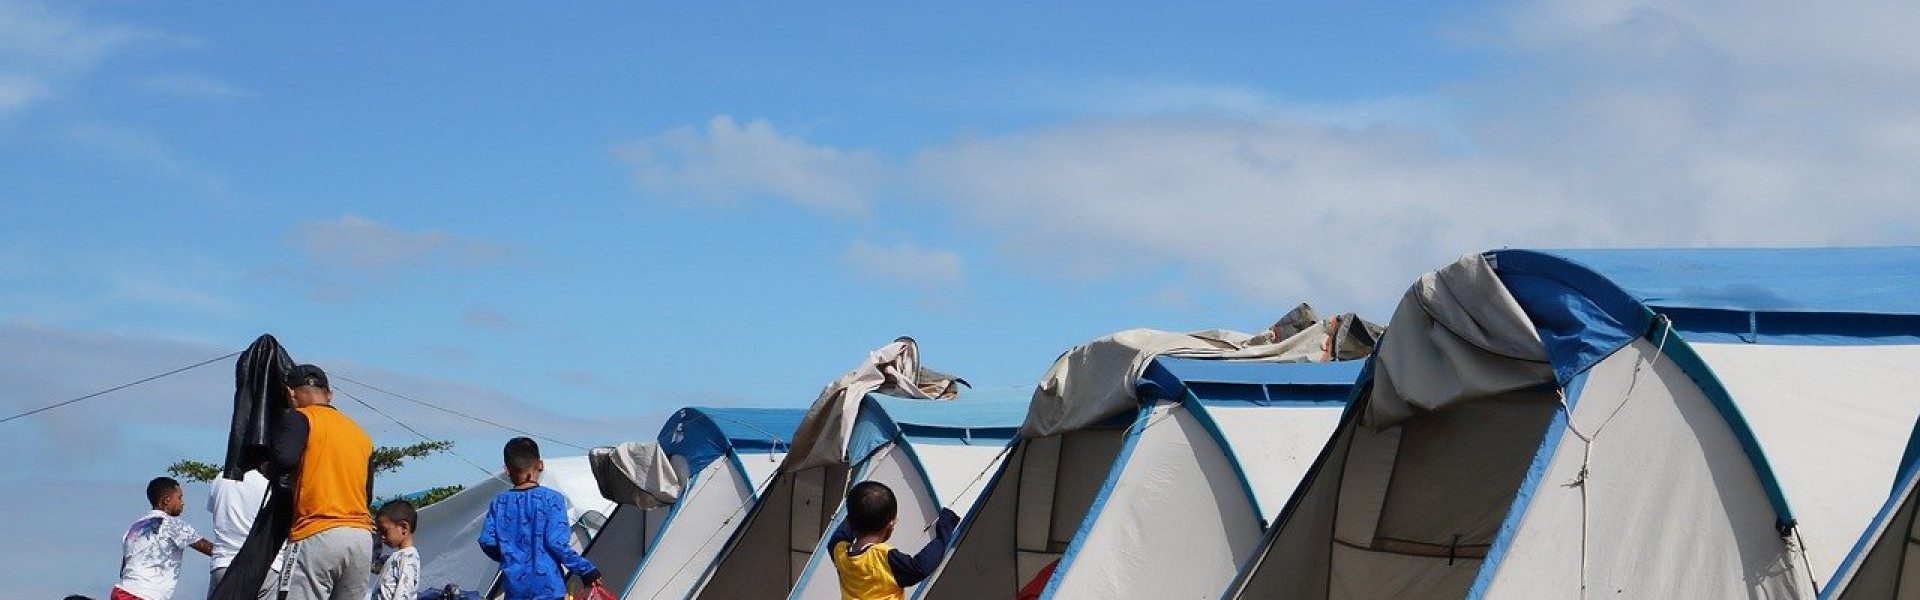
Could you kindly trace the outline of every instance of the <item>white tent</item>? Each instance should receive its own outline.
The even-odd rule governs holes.
[[[868,393],[859,403],[840,462],[807,467],[781,473],[754,506],[697,594],[703,599],[768,598],[839,598],[837,580],[822,548],[828,533],[845,516],[839,509],[850,481],[873,480],[885,483],[894,491],[900,509],[892,545],[912,553],[933,537],[929,527],[943,506],[963,514],[979,495],[983,479],[996,468],[1026,408],[1025,402],[994,402],[969,399],[937,400],[900,398]]]
[[[1920,404],[1920,248],[1502,251],[1472,256],[1425,276],[1408,291],[1337,432],[1236,582],[1230,598],[1811,598],[1867,526],[1886,495]]]
[[[1105,370],[1105,377],[1139,387],[1132,410],[1053,433],[1021,439],[965,522],[948,559],[916,598],[930,599],[1010,598],[1057,559],[1042,598],[1202,598],[1217,595],[1232,578],[1237,565],[1257,546],[1268,517],[1276,513],[1335,426],[1361,364],[1357,361],[1324,363],[1211,360],[1162,356],[1150,360],[1141,374],[1126,368]]]
[[[418,510],[419,526],[414,539],[422,560],[421,585],[423,590],[440,589],[450,583],[463,590],[486,592],[491,590],[499,573],[498,564],[483,554],[477,542],[489,506],[494,497],[511,487],[501,475],[473,483],[451,497]],[[577,549],[584,547],[615,505],[601,497],[584,456],[546,458],[541,484],[561,493],[569,500],[569,521],[574,523],[574,544]]]
[[[670,504],[653,508],[621,503],[586,554],[601,571],[604,584],[625,600],[684,599],[708,569],[730,535],[786,454],[789,436],[805,413],[796,409],[717,408],[685,408],[675,413],[663,426],[656,444],[672,463],[672,472],[685,475]]]
[[[1920,531],[1916,531],[1916,512],[1920,510],[1920,455],[1920,425],[1917,425],[1902,459],[1901,474],[1893,487],[1893,491],[1869,528],[1857,542],[1827,587],[1822,588],[1820,597],[1847,600],[1920,600],[1920,553],[1913,552],[1920,543]]]

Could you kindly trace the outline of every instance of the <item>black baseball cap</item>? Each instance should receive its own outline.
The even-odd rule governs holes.
[[[302,364],[291,369],[287,376],[287,386],[295,388],[305,386],[312,386],[322,388],[329,388],[327,374],[318,366],[310,364]]]

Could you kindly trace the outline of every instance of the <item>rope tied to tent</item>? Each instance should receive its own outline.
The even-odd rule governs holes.
[[[1566,429],[1582,441],[1582,462],[1579,470],[1566,487],[1579,487],[1581,500],[1581,551],[1580,598],[1586,598],[1588,588],[1588,541],[1591,528],[1589,502],[1592,449],[1597,438],[1622,411],[1631,400],[1643,370],[1657,364],[1671,335],[1672,328],[1670,319],[1664,313],[1654,316],[1654,323],[1659,327],[1660,335],[1656,343],[1656,350],[1648,360],[1636,362],[1625,391],[1620,401],[1607,416],[1589,433],[1581,431],[1576,424],[1565,394],[1561,393],[1558,399],[1559,408],[1565,416]]]
[[[951,510],[956,502],[965,496],[973,487],[981,482],[988,473],[998,470],[1001,466],[1003,460],[1013,448],[1016,442],[1010,440],[992,460],[988,461],[985,467],[979,471],[969,483],[955,493],[953,497],[949,499],[949,503],[940,507],[941,510]],[[930,532],[938,523],[939,516],[936,510],[935,518],[924,527],[922,533]]]
[[[776,470],[768,475],[755,489],[754,497],[748,500],[722,521],[721,525],[708,535],[698,547],[665,579],[666,584],[678,579],[693,562],[701,557],[704,550],[722,533],[733,534],[734,530],[728,527],[746,511],[753,507],[772,482],[780,473]],[[709,477],[697,482],[694,489],[682,497],[689,498],[696,496],[698,489],[713,478]],[[652,595],[648,596],[649,600],[657,600],[669,587],[663,584]],[[717,566],[717,562],[709,567]]]

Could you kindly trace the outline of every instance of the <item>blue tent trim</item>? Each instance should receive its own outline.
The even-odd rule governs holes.
[[[1559,372],[1586,364],[1621,335],[1644,330],[1640,312],[1665,314],[1688,339],[1703,342],[1738,342],[1764,344],[1866,345],[1920,343],[1920,247],[1866,248],[1630,250],[1501,250],[1488,253],[1500,278],[1542,328],[1560,335],[1543,338]]]
[[[1522,482],[1497,532],[1494,540],[1466,596],[1467,600],[1481,600],[1506,555],[1520,524],[1531,504],[1531,500],[1537,492],[1547,470],[1554,458],[1567,428],[1569,413],[1578,403],[1587,378],[1582,373],[1562,390],[1567,408],[1555,412]]]
[[[657,440],[665,454],[683,456],[691,473],[698,473],[714,460],[724,457],[731,457],[739,464],[737,453],[759,451],[765,452],[784,451],[790,442],[789,438],[804,415],[804,411],[794,409],[688,407],[678,411],[664,423]]]
[[[1104,511],[1121,473],[1120,468],[1109,468],[1109,472],[1092,500],[1088,510],[1078,525],[1055,569],[1051,574],[1040,595],[1043,600],[1055,597],[1059,586],[1085,543],[1085,539],[1093,525]],[[1134,423],[1129,427],[1113,465],[1125,464],[1135,449],[1142,433],[1151,423],[1152,410],[1142,409],[1137,411]]]

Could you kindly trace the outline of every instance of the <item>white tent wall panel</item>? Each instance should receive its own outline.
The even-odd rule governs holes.
[[[1098,427],[1020,441],[1010,455],[1007,466],[992,477],[993,496],[984,500],[929,589],[922,591],[922,597],[933,599],[970,599],[1009,596],[1064,552],[1117,457],[1126,428]]]
[[[687,493],[680,498],[670,520],[663,523],[659,538],[622,596],[626,600],[678,600],[686,598],[718,553],[754,496],[754,492],[730,460],[715,460],[697,474]]]
[[[422,559],[421,586],[437,588],[452,583],[464,590],[486,591],[498,571],[498,565],[482,553],[477,546],[477,538],[492,498],[511,487],[499,477],[492,477],[473,484],[447,499],[419,510],[419,526],[414,541]]]
[[[1114,467],[1114,485],[1068,554],[1073,556],[1050,595],[1055,598],[1214,598],[1227,586],[1241,560],[1259,543],[1263,522],[1248,498],[1228,456],[1201,421],[1185,404],[1161,403],[1153,407],[1146,426],[1135,439],[1125,462]]]
[[[1024,440],[1013,447],[996,475],[980,485],[985,487],[975,508],[970,513],[963,513],[964,521],[956,544],[930,579],[932,583],[923,585],[915,596],[929,600],[963,600],[1011,596],[1015,589],[1015,553],[1007,551],[1016,535],[1019,492],[1018,476],[1033,445]]]
[[[1564,432],[1549,468],[1541,480],[1505,561],[1498,565],[1485,598],[1516,599],[1579,594],[1584,552],[1586,593],[1616,597],[1795,598],[1811,596],[1810,580],[1799,558],[1774,530],[1776,516],[1755,467],[1723,415],[1679,366],[1664,357],[1648,366],[1656,348],[1640,339],[1593,367],[1576,399],[1572,422],[1576,429],[1595,439],[1590,449],[1571,431]],[[1575,485],[1584,464],[1587,474],[1584,484]]]
[[[646,548],[668,508],[644,509],[629,505],[617,505],[583,555],[592,562],[601,573],[604,580],[622,585],[631,580],[646,552]]]
[[[1920,553],[1914,553],[1915,508],[1920,501],[1915,495],[1915,481],[1909,479],[1899,492],[1898,501],[1888,519],[1880,522],[1868,538],[1871,542],[1851,574],[1843,574],[1843,578],[1830,582],[1838,591],[1837,597],[1843,600],[1903,600],[1920,597]]]
[[[931,482],[940,504],[963,516],[978,501],[987,486],[985,481],[997,471],[1006,454],[1006,445],[982,444],[915,443],[913,449]]]
[[[1229,455],[1238,457],[1256,500],[1256,511],[1263,523],[1277,515],[1338,425],[1344,407],[1270,407],[1213,405],[1204,407],[1226,440]]]
[[[1823,580],[1832,574],[1883,504],[1920,408],[1920,345],[1793,346],[1748,344],[1697,344],[1693,346],[1719,378],[1745,416],[1764,450],[1795,514],[1813,572]]]

